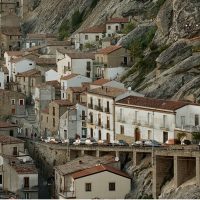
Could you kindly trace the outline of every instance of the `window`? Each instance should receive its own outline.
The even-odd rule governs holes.
[[[102,100],[98,99],[98,106],[100,109],[101,105],[101,101]]]
[[[152,133],[151,130],[148,130],[148,140],[153,139],[151,137]]]
[[[123,113],[123,109],[120,109],[120,121],[122,121]]]
[[[111,118],[107,117],[107,129],[110,129],[110,119]]]
[[[15,105],[15,99],[11,99],[11,105]]]
[[[163,116],[163,126],[165,129],[166,125],[166,117],[168,116],[164,115]]]
[[[108,30],[111,30],[111,26],[108,26]]]
[[[149,126],[150,124],[150,114],[149,112],[147,117],[148,119],[147,120],[149,121],[147,122]]]
[[[46,121],[48,124],[48,118],[47,116]]]
[[[99,140],[101,140],[102,139],[101,130],[99,130]]]
[[[181,116],[181,127],[184,127],[185,125],[185,116]]]
[[[85,191],[88,192],[92,191],[91,188],[91,183],[85,183]]]
[[[29,188],[29,177],[24,177],[24,186],[25,188]]]
[[[2,175],[0,175],[0,186],[2,183]]]
[[[85,112],[86,111],[82,110],[82,120],[85,120],[86,117]]]
[[[138,111],[135,111],[135,122],[139,121],[138,120]]]
[[[99,36],[97,34],[96,39],[96,41],[99,41]]]
[[[113,182],[109,183],[109,191],[115,191],[115,184],[116,183]]]
[[[108,102],[107,100],[107,107],[106,111],[109,112],[110,112],[109,100]]]
[[[24,78],[24,83],[25,81],[25,76]]]
[[[22,106],[24,105],[24,99],[19,99],[19,105]]]
[[[93,132],[93,128],[90,129],[90,135],[92,139],[94,135]]]
[[[88,40],[88,35],[85,35],[85,40]]]
[[[16,156],[18,155],[17,147],[13,147],[13,155]]]
[[[198,126],[199,124],[199,115],[195,115],[195,126]]]
[[[55,127],[55,118],[53,118],[53,127]]]
[[[53,116],[55,116],[55,107],[53,107]]]
[[[117,27],[116,25],[116,31],[120,30],[119,29],[118,25]]]
[[[124,126],[122,125],[120,125],[120,134],[124,134]]]

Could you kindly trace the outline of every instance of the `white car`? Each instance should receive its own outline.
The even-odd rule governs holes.
[[[72,143],[75,145],[80,145],[80,141],[81,143],[80,139],[76,139],[76,141]]]
[[[46,137],[48,138],[44,140],[45,142],[46,143],[52,142],[50,141],[56,142],[55,138],[51,137]]]

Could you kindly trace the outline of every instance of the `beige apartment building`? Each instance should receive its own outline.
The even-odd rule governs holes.
[[[73,104],[67,100],[54,100],[49,104],[49,108],[44,110],[41,114],[41,127],[42,133],[44,136],[49,135],[51,136],[56,135],[58,134],[60,118],[72,105],[73,107]]]
[[[35,96],[35,89],[36,85],[42,83],[42,79],[41,72],[35,69],[33,69],[28,71],[20,73],[19,72],[16,76],[16,78],[18,85],[18,91],[22,92],[23,93],[27,95],[25,96]]]

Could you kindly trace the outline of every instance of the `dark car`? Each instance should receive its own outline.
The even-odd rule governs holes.
[[[147,140],[144,142],[144,146],[155,147],[160,147],[161,145],[158,141],[154,140]]]
[[[117,145],[120,146],[129,146],[129,144],[123,140],[118,140]]]
[[[73,145],[73,144],[75,141],[75,139],[73,138],[69,138],[69,143],[68,141],[69,145]]]

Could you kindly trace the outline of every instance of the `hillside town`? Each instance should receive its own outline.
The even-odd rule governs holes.
[[[105,23],[88,27],[63,40],[59,39],[57,34],[51,33],[24,33],[21,22],[31,8],[31,1],[20,0],[2,0],[0,4],[0,101],[0,198],[12,198],[27,199],[50,198],[67,199],[71,198],[86,199],[124,199],[134,189],[134,179],[133,174],[126,170],[126,164],[131,162],[136,167],[149,156],[152,160],[153,186],[152,198],[157,198],[161,193],[161,188],[172,165],[177,188],[190,178],[196,177],[198,186],[200,186],[200,153],[198,144],[200,131],[200,104],[195,100],[171,100],[151,98],[131,87],[127,87],[121,80],[123,76],[133,65],[135,58],[131,50],[118,43],[128,34],[124,31],[132,22],[132,18],[122,16],[108,18]],[[196,150],[196,154],[188,153],[181,155],[169,154],[174,151],[188,152],[190,147]],[[192,158],[187,163],[181,160],[181,156]],[[161,156],[169,155],[170,159],[162,162]],[[160,65],[158,61],[155,76],[160,73]]]

